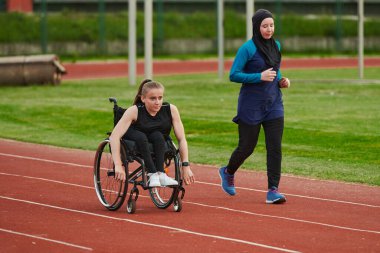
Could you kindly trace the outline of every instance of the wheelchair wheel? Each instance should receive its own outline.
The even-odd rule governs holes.
[[[176,198],[178,199],[174,200],[173,207],[175,212],[181,212],[182,208],[182,199],[180,198]]]
[[[110,141],[107,139],[100,143],[96,152],[94,166],[94,182],[97,195],[102,205],[108,209],[113,211],[119,209],[122,205],[126,197],[127,192],[128,188],[128,172],[127,163],[125,163],[125,152],[124,147],[125,146],[121,145],[121,152],[122,160],[124,164],[126,172],[126,181],[122,182],[115,180],[114,164],[112,158],[111,152]]]
[[[130,215],[131,214],[135,213],[136,209],[136,201],[133,199],[132,199],[128,201],[127,206],[127,211]]]
[[[178,186],[167,186],[165,187],[157,187],[149,188],[149,193],[152,200],[155,205],[159,208],[164,209],[170,206],[173,202],[174,198],[178,193]],[[180,177],[181,179],[180,170],[180,165],[179,167],[180,162],[179,155],[176,155],[176,156],[166,159],[165,164],[166,164],[165,168],[165,172],[168,176],[173,178],[179,182],[180,184]]]

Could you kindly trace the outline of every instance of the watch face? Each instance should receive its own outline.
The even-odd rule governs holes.
[[[182,166],[189,166],[189,162],[184,162],[183,161]]]

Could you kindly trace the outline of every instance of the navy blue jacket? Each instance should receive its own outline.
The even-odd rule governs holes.
[[[266,121],[282,117],[284,117],[284,110],[282,98],[282,93],[279,87],[279,81],[281,78],[281,73],[278,69],[276,78],[271,82],[261,81],[261,72],[270,68],[270,66],[267,66],[263,58],[252,40],[249,40],[240,47],[237,53],[230,71],[230,81],[242,84],[238,100],[237,115],[232,119],[237,124],[240,120],[247,124],[256,125]],[[280,44],[277,40],[276,43],[280,50]]]

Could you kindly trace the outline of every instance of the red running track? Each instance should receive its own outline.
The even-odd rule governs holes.
[[[124,61],[117,62],[99,62],[77,63],[73,64],[67,63],[63,64],[67,70],[68,74],[62,77],[65,79],[99,78],[110,77],[126,77],[128,74],[128,62]],[[218,64],[216,60],[169,60],[163,61],[153,61],[153,69],[155,75],[183,74],[200,73],[210,73],[218,71]],[[307,58],[287,59],[285,58],[282,63],[282,69],[291,68],[343,68],[348,67],[353,68],[358,66],[358,60],[355,58]],[[380,67],[380,58],[374,58],[365,58],[365,66],[370,67]],[[140,60],[137,64],[137,75],[143,75],[144,71],[144,63]],[[232,64],[232,60],[225,60],[225,71],[229,71]]]
[[[0,226],[0,236],[1,252],[137,252],[235,252],[380,252],[380,188],[361,185],[308,179],[283,175],[281,189],[287,196],[288,202],[282,205],[265,205],[266,174],[258,172],[239,171],[236,179],[237,195],[233,197],[227,196],[221,189],[216,167],[196,165],[192,166],[197,179],[197,183],[186,187],[186,193],[182,212],[176,214],[171,207],[164,210],[156,208],[143,190],[137,202],[137,213],[132,215],[127,213],[125,205],[116,212],[107,211],[97,199],[93,185],[92,168],[94,152],[60,148],[0,139],[0,205],[1,209]]]

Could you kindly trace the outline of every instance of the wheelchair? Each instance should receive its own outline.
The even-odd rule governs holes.
[[[182,200],[186,191],[183,187],[183,181],[181,177],[181,161],[179,151],[170,137],[166,140],[165,155],[164,159],[165,163],[165,173],[177,181],[179,185],[173,186],[149,187],[147,177],[147,173],[144,161],[136,146],[135,142],[121,138],[121,159],[126,175],[126,181],[122,182],[115,180],[115,168],[112,157],[112,152],[109,137],[112,132],[107,132],[108,137],[100,143],[95,154],[94,167],[94,183],[97,196],[103,206],[109,210],[114,211],[118,210],[123,204],[127,196],[128,189],[128,185],[132,185],[127,202],[127,212],[132,214],[136,212],[136,202],[139,196],[139,186],[144,190],[148,190],[150,197],[155,206],[161,209],[167,209],[172,203],[175,212],[180,212],[182,209]],[[109,98],[109,101],[113,103],[114,127],[122,116],[126,109],[119,107],[115,98]],[[148,145],[154,162],[155,161],[152,143]]]

